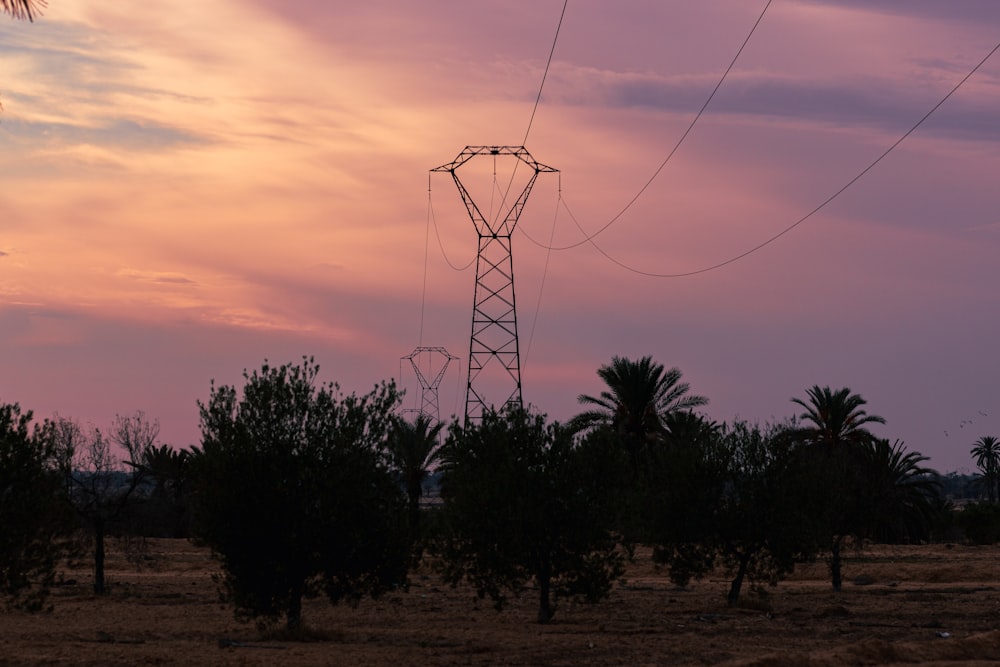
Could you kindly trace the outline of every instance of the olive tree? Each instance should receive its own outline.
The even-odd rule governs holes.
[[[55,443],[39,428],[28,430],[33,417],[31,411],[22,412],[19,404],[0,404],[0,594],[10,606],[35,611],[43,609],[50,587],[55,580],[58,561],[66,552],[66,538],[72,528],[62,496],[61,458]]]
[[[788,424],[759,424],[739,420],[716,428],[702,429],[701,436],[670,443],[651,468],[652,489],[660,489],[659,493],[649,494],[651,538],[655,560],[669,566],[671,579],[681,586],[721,565],[731,577],[727,598],[729,605],[737,605],[745,582],[775,584],[790,572],[797,561],[814,557],[821,534],[815,527],[820,515],[815,502],[815,470],[799,457]]]
[[[718,508],[715,541],[718,552],[732,578],[727,598],[730,605],[737,605],[745,579],[756,585],[765,582],[774,585],[792,571],[796,561],[814,559],[820,540],[820,532],[815,529],[816,509],[809,501],[815,477],[813,469],[802,464],[796,455],[794,440],[788,436],[789,426],[780,424],[759,424],[737,421],[723,429],[721,441],[725,467],[725,484]]]
[[[510,405],[503,412],[487,411],[479,424],[452,425],[442,455],[443,535],[436,546],[443,563],[445,579],[455,584],[464,579],[474,585],[480,597],[489,596],[500,609],[509,593],[519,594],[530,581],[537,585],[539,623],[547,622],[555,612],[555,598],[560,595],[581,596],[593,602],[607,595],[614,580],[623,572],[624,556],[614,533],[617,491],[628,468],[627,458],[606,431],[598,430],[580,439],[557,423],[547,424],[544,417]]]
[[[382,383],[366,396],[344,395],[336,384],[318,383],[319,366],[309,357],[300,365],[270,366],[266,361],[259,371],[245,372],[242,393],[232,386],[212,386],[209,401],[199,404],[203,446],[192,455],[195,532],[212,550],[223,566],[222,595],[234,605],[239,620],[255,619],[262,626],[284,617],[289,630],[300,628],[303,598],[325,594],[333,603],[373,596],[405,582],[408,551],[405,498],[386,465],[385,442],[399,396],[393,384]]]

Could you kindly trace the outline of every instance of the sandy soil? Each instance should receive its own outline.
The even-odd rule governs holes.
[[[149,664],[250,665],[730,665],[1000,665],[1000,547],[945,546],[873,547],[852,555],[845,568],[846,584],[841,594],[831,592],[824,563],[809,564],[762,597],[749,593],[743,608],[729,609],[723,600],[727,585],[723,572],[680,590],[650,564],[643,551],[609,599],[594,606],[561,601],[554,622],[543,627],[534,623],[535,609],[531,591],[498,614],[487,601],[477,601],[472,590],[443,586],[430,570],[415,573],[410,590],[363,603],[357,608],[333,607],[322,600],[309,601],[303,613],[307,624],[327,637],[317,642],[286,642],[259,636],[254,626],[236,623],[230,609],[220,603],[212,577],[215,567],[207,552],[182,540],[152,540],[144,567],[138,571],[113,552],[109,564],[110,594],[100,599],[90,594],[91,574],[85,570],[67,572],[71,582],[53,591],[54,612],[40,616],[9,612],[0,617],[0,664],[144,665]]]

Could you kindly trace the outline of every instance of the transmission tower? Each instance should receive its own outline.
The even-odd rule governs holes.
[[[496,405],[485,400],[485,390],[476,380],[487,369],[500,368],[500,391],[505,397],[502,404],[522,404],[522,393],[511,243],[511,236],[539,173],[559,171],[537,162],[523,146],[467,146],[452,162],[430,170],[434,172],[447,172],[451,174],[478,235],[477,271],[474,296],[466,393],[465,422],[482,419],[483,411]],[[520,194],[508,210],[503,211],[506,201],[501,202],[501,211],[491,219],[484,215],[458,176],[457,170],[473,158],[479,156],[511,156],[516,159],[514,170],[522,163],[532,171]],[[512,172],[511,185],[515,181]]]
[[[404,410],[404,412],[414,412],[429,417],[435,423],[440,421],[439,399],[438,388],[450,363],[458,358],[452,355],[444,347],[434,347],[418,346],[413,352],[401,358],[409,360],[421,387],[421,406],[419,410]]]

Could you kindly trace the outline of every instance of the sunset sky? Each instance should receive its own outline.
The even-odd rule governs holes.
[[[540,174],[513,240],[525,400],[560,421],[578,412],[577,395],[603,389],[595,371],[614,356],[651,356],[668,367],[678,366],[714,420],[785,418],[811,385],[852,388],[888,423],[872,430],[925,454],[939,471],[974,470],[968,451],[979,436],[1000,434],[1000,52],[992,57],[902,143],[834,200],[779,239],[734,263],[686,277],[653,277],[699,271],[743,254],[801,219],[859,175],[929,112],[1000,43],[1000,3],[990,0],[844,1],[774,0],[706,111],[647,189],[642,190],[689,127],[760,15],[765,1],[569,2],[534,122],[528,123],[563,6],[562,2],[224,0],[202,3],[53,0],[35,24],[0,16],[0,401],[105,427],[117,414],[143,410],[160,421],[162,441],[181,447],[199,442],[197,404],[215,383],[240,383],[243,369],[315,356],[323,378],[362,393],[382,379],[397,378],[413,408],[421,392],[411,369],[399,360],[420,345],[445,347],[462,361],[447,372],[440,390],[442,416],[463,412],[474,275],[475,248],[475,232],[449,177],[428,170],[451,161],[465,145],[521,145],[560,174]],[[491,160],[469,167],[490,192]],[[633,204],[591,243],[578,243],[617,216],[642,191]],[[511,171],[501,159],[498,180]]]

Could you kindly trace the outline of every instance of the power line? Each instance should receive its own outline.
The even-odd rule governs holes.
[[[551,65],[568,4],[568,0],[564,0],[561,12],[545,67],[523,140],[521,144],[523,147],[527,142],[540,102],[549,70]],[[459,267],[452,263],[444,250],[436,220],[433,215],[433,209],[430,196],[431,189],[429,178],[428,183],[428,213],[433,222],[441,252],[449,266],[456,271],[465,271],[470,267],[475,258],[471,260],[464,267]],[[513,173],[502,197],[500,210],[502,210],[514,180],[520,161],[515,161]],[[492,211],[493,205],[491,192],[491,212],[489,218],[492,219]],[[494,163],[494,181],[496,176],[495,165]],[[425,256],[425,275],[427,260]]]
[[[474,255],[464,266],[458,266],[452,262],[446,253],[440,233],[433,207],[431,193],[430,184],[428,190],[428,209],[429,219],[433,225],[441,254],[450,268],[456,271],[461,272],[468,270],[476,259]]]
[[[560,177],[559,197],[552,225],[548,244],[539,243],[522,227],[521,232],[530,241],[546,250],[544,265],[536,307],[529,334],[525,357],[526,367],[537,323],[552,250],[567,250],[589,242],[603,255],[612,262],[628,268],[599,247],[593,239],[607,229],[624,215],[645,192],[678,150],[699,120],[730,73],[758,27],[771,4],[772,0],[768,0],[734,56],[711,92],[686,129],[665,158],[647,181],[618,214],[591,236],[586,233],[562,198]],[[564,207],[585,239],[565,247],[553,247],[557,217],[560,204]],[[545,81],[566,8],[565,2],[552,48],[525,137],[526,143]],[[512,174],[509,190],[514,178]]]
[[[525,358],[523,366],[526,367],[529,359],[535,331],[539,316],[540,310],[551,254],[551,249],[546,253],[534,315],[532,320],[525,352]],[[560,196],[557,202],[550,233],[550,245],[554,239],[555,231],[559,213],[559,208],[561,204],[561,185],[559,189]]]
[[[724,261],[692,271],[672,273],[658,273],[636,269],[613,257],[599,247],[592,240],[596,233],[585,239],[607,259],[625,270],[644,276],[658,278],[675,278],[688,277],[705,273],[730,265],[762,249],[793,230],[824,208],[846,191],[870,171],[911,135],[979,70],[1000,48],[1000,43],[997,43],[953,88],[900,137],[882,153],[845,184],[810,211],[782,230],[753,247]],[[563,204],[571,218],[582,233],[586,233],[567,206],[563,197]],[[553,248],[559,250],[564,248]]]
[[[595,232],[589,235],[580,227],[585,238],[570,245],[554,247],[545,245],[535,240],[522,228],[521,232],[533,243],[549,250],[566,250],[575,248],[589,242],[605,231],[625,214],[646,191],[672,158],[700,119],[710,103],[730,73],[763,19],[773,0],[767,0],[766,4],[724,72],[707,98],[686,129],[666,157],[640,189],[617,214]]]
[[[522,143],[524,147],[531,132],[534,119],[538,109],[548,74],[551,65],[568,4],[568,0],[564,0],[563,5],[539,87]],[[534,335],[538,320],[551,254],[551,249],[547,249],[534,314],[529,331],[529,335],[525,353],[524,365],[526,366],[529,358]],[[519,162],[516,162],[502,200],[505,201],[513,183]],[[558,215],[558,202],[557,204],[550,233],[549,247],[554,239],[556,222]]]
[[[420,314],[420,323],[418,339],[418,347],[422,344],[425,318],[425,314],[429,260],[430,235],[431,223],[430,188],[430,179],[428,179],[428,209],[426,218],[425,241],[425,259],[423,275]]]
[[[772,0],[768,0],[734,56],[711,92],[686,129],[653,174],[618,214],[592,235],[588,235],[582,228],[562,198],[560,177],[559,199],[552,225],[548,245],[535,241],[522,226],[521,231],[529,241],[546,249],[544,265],[536,307],[529,334],[525,358],[526,366],[538,318],[551,255],[552,251],[574,248],[589,242],[602,254],[615,264],[620,263],[605,253],[593,240],[623,216],[646,191],[678,150],[698,122],[739,59],[763,18],[771,4]],[[585,238],[577,243],[564,247],[553,247],[559,205],[563,206]],[[526,133],[524,143],[526,143],[542,92],[566,8],[564,1],[563,11],[560,17],[552,47]],[[514,176],[510,177],[512,184]]]
[[[565,0],[563,5],[550,50],[543,73],[539,87],[526,130],[524,137],[521,143],[522,147],[526,146],[537,110],[539,106],[549,70],[551,65],[568,4],[568,0]],[[515,162],[510,178],[501,198],[501,211],[506,202],[513,184],[519,166],[519,162]],[[494,218],[493,222],[497,222]]]
[[[559,35],[568,4],[568,0],[564,0],[564,2],[551,47],[543,73],[537,96],[535,101],[524,137],[522,141],[522,146],[526,145],[539,104],[547,77],[553,58]]]

